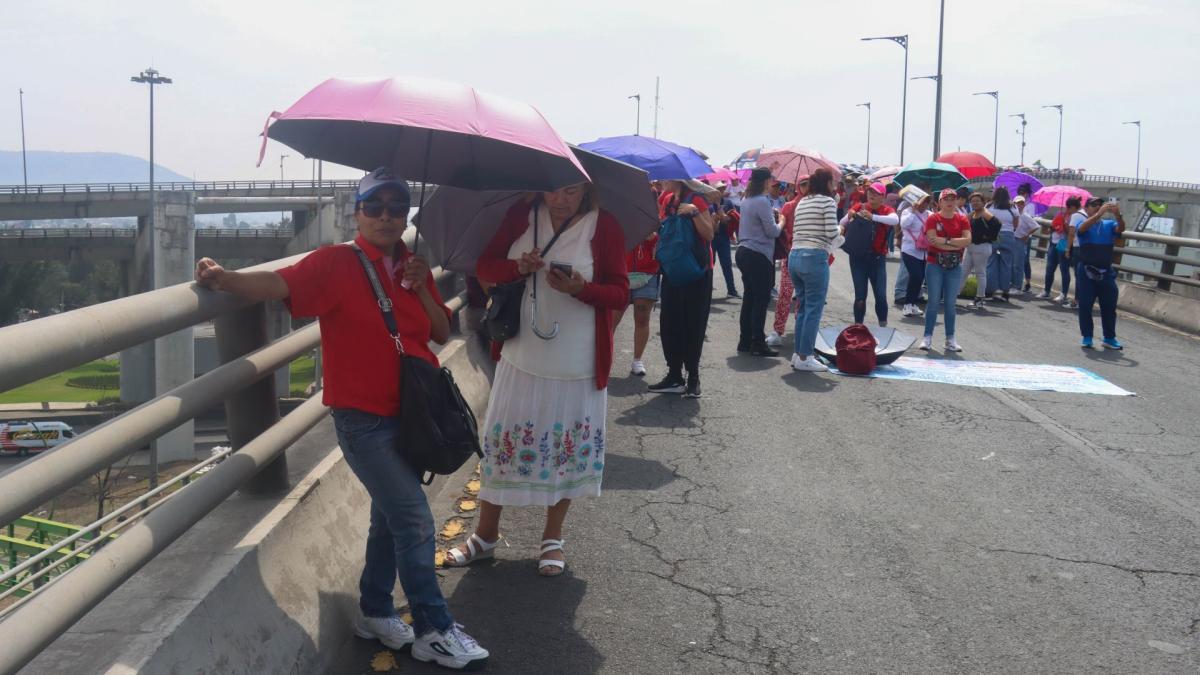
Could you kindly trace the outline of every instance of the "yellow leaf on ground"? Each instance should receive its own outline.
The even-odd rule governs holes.
[[[437,550],[435,553],[435,566],[439,568],[446,566],[447,552],[444,550]]]
[[[406,624],[411,626],[413,623],[413,619],[411,614],[406,612],[401,615],[401,620]]]
[[[480,481],[476,479],[468,481],[465,487],[466,492],[471,495],[477,495],[479,491],[480,487]]]
[[[465,530],[463,520],[455,518],[446,522],[440,534],[443,539],[452,539],[462,534]]]
[[[460,511],[467,512],[476,510],[479,504],[474,500],[468,499],[464,499],[459,502],[458,507]]]
[[[394,654],[390,651],[383,651],[375,654],[371,662],[371,667],[374,672],[389,672],[398,670],[398,665],[395,660]]]

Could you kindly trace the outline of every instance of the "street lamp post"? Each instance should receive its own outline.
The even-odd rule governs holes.
[[[24,187],[27,191],[28,185],[26,154],[26,149],[25,130],[23,108],[23,89],[19,89],[20,124],[21,128],[22,160],[23,180]]]
[[[868,168],[871,166],[869,161],[870,155],[871,122],[871,102],[856,104],[856,107],[865,107],[868,113],[867,120],[866,153],[866,161],[863,168]]]
[[[280,153],[280,179],[282,183],[285,180],[284,175],[284,159],[290,155]],[[281,215],[280,228],[284,227],[284,222],[286,215],[286,211],[281,211]]]
[[[1045,105],[1041,108],[1053,108],[1058,111],[1060,118],[1058,140],[1057,163],[1056,171],[1061,171],[1061,156],[1063,127],[1063,104],[1054,104],[1052,105]]]
[[[943,40],[944,28],[945,0],[941,0],[940,5],[939,22],[938,53],[936,87],[935,122],[934,137],[933,160],[937,158],[940,154],[941,125],[942,113],[943,83]]]
[[[914,80],[928,79],[937,82],[939,102],[939,109],[935,115],[934,146],[934,154],[933,158],[935,161],[940,154],[940,133],[939,129],[940,121],[940,103],[941,77],[939,73],[938,75],[919,76],[910,78]]]
[[[1018,117],[1021,121],[1021,126],[1020,133],[1021,137],[1020,158],[1020,165],[1024,166],[1025,149],[1026,145],[1025,138],[1027,121],[1025,113],[1020,113],[1016,114],[1010,114],[1009,117]]]
[[[1135,172],[1135,186],[1140,180],[1140,155],[1141,133],[1141,123],[1140,119],[1135,121],[1123,122],[1123,125],[1135,125],[1137,128],[1137,160]]]
[[[993,97],[995,100],[995,113],[994,136],[993,159],[993,164],[996,164],[997,160],[998,138],[998,91],[990,91],[986,92],[978,92],[972,95],[985,95]]]
[[[635,135],[640,135],[640,104],[641,98],[640,93],[626,97],[629,99],[636,99],[636,110],[637,118],[635,126]]]
[[[883,40],[887,40],[895,42],[904,49],[904,64],[902,104],[901,140],[900,151],[900,165],[904,166],[906,119],[908,70],[908,40],[909,36],[907,35],[862,38],[862,41]]]

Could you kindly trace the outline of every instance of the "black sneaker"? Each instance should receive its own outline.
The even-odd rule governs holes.
[[[751,347],[748,343],[739,341],[736,351],[739,353],[747,353],[751,351]]]
[[[648,387],[649,393],[674,394],[679,394],[684,393],[686,386],[682,376],[668,374],[663,380]]]
[[[701,390],[699,376],[693,375],[688,378],[685,390],[683,394],[683,398],[693,399],[697,399],[701,397]]]
[[[751,346],[749,353],[754,356],[771,357],[777,357],[780,353],[776,350],[768,346],[764,343],[759,343]]]

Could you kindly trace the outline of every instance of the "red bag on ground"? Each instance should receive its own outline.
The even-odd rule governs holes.
[[[867,326],[860,324],[852,324],[843,330],[839,335],[836,341],[836,366],[839,371],[849,374],[862,375],[868,375],[876,366],[876,351],[877,342]]]

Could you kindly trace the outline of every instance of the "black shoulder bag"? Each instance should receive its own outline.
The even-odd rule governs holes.
[[[420,357],[408,355],[404,350],[392,310],[393,306],[385,292],[374,267],[361,249],[353,245],[374,292],[388,332],[400,356],[401,400],[401,420],[405,433],[401,451],[407,462],[422,475],[422,484],[432,484],[434,474],[448,475],[457,471],[472,454],[482,457],[475,415],[464,399],[448,368],[438,368]]]
[[[527,276],[514,281],[495,285],[489,290],[484,321],[489,338],[496,342],[503,342],[516,336],[520,332],[521,310],[526,286]],[[532,226],[534,231],[534,248],[537,248],[538,228],[538,213],[540,209],[540,201],[533,204],[534,221]],[[559,237],[568,228],[562,227],[552,238],[540,255],[545,256]]]

